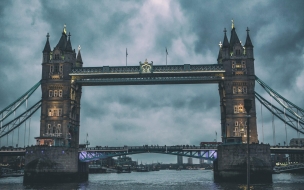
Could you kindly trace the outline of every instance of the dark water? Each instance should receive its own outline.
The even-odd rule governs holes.
[[[79,189],[89,189],[93,190],[97,189],[110,190],[122,190],[126,189],[139,190],[158,190],[156,189],[165,190],[204,190],[227,190],[246,189],[246,184],[239,184],[217,183],[213,183],[213,172],[209,170],[185,170],[181,171],[169,170],[160,170],[162,171],[148,172],[137,172],[122,174],[118,174],[114,173],[110,174],[89,174],[89,181],[85,183],[50,184],[40,184],[24,186],[22,183],[23,177],[18,177],[0,178],[0,190],[13,189],[13,190],[22,189],[50,189],[54,190]],[[283,190],[304,190],[304,174],[273,174],[273,184],[256,184],[251,186],[251,189],[260,190],[270,190],[274,189]]]

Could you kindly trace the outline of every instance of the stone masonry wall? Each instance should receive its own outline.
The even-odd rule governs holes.
[[[221,171],[227,171],[231,170],[246,171],[247,167],[247,144],[237,144],[233,145],[223,145],[218,147],[218,170]],[[270,147],[269,145],[259,144],[250,144],[250,163],[251,171],[272,171],[271,161],[270,154]]]
[[[60,147],[38,146],[34,146],[36,147],[30,147],[26,149],[25,160],[25,172],[69,172],[73,173],[78,171],[78,149],[76,148]]]

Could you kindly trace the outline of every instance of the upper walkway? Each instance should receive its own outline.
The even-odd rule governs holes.
[[[222,64],[213,64],[205,65],[207,64],[193,65],[188,64],[180,65],[153,65],[153,63],[144,62],[137,66],[119,66],[87,67],[83,67],[73,68],[69,75],[72,76],[72,81],[80,84],[84,86],[105,85],[120,85],[163,84],[184,84],[207,83],[217,83],[224,79],[224,75],[225,71]]]

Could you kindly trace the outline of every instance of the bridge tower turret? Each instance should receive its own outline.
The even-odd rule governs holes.
[[[249,30],[247,27],[247,36],[245,45],[243,46],[237,35],[233,22],[232,24],[230,40],[229,43],[226,34],[226,28],[224,31],[224,37],[223,44],[220,43],[220,49],[218,59],[218,63],[223,65],[225,72],[224,81],[219,84],[219,88],[221,112],[221,120],[222,142],[234,142],[239,141],[246,143],[246,138],[247,120],[246,115],[250,115],[249,128],[250,126],[250,142],[258,142],[256,119],[255,96],[254,94],[255,82],[254,59],[253,54],[253,46],[249,34]],[[251,99],[253,104],[250,113],[246,113],[244,106],[244,99]]]
[[[69,74],[73,67],[82,66],[82,61],[76,60],[76,54],[72,47],[70,37],[72,36],[66,32],[66,26],[64,26],[61,37],[55,48],[51,51],[49,40],[49,33],[47,36],[47,40],[43,52],[42,75],[41,85],[42,91],[42,104],[41,111],[40,132],[40,136],[36,138],[37,144],[41,145],[58,146],[78,147],[79,141],[80,111],[81,86],[71,85],[71,78]],[[81,58],[80,49],[77,56]]]

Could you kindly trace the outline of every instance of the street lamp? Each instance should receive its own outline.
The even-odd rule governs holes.
[[[249,146],[250,140],[250,136],[249,131],[250,133],[249,126],[249,119],[250,117],[249,113],[252,107],[252,100],[250,99],[244,99],[244,106],[247,113],[247,188],[248,190],[250,189],[249,185],[250,187],[250,151]]]

